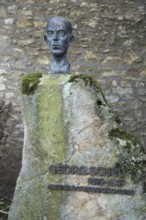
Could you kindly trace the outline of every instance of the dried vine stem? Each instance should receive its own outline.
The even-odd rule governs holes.
[[[9,132],[10,132],[9,130],[9,126],[7,124],[8,120],[11,116],[12,110],[12,105],[11,103],[7,104],[2,100],[0,100],[0,159],[1,159],[5,156],[6,148],[6,144]]]

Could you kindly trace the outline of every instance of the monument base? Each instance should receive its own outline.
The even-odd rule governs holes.
[[[9,220],[81,220],[141,220],[146,218],[146,196],[143,192],[143,186],[140,182],[135,184],[130,173],[132,169],[132,165],[128,165],[131,170],[127,173],[126,166],[120,166],[121,153],[125,154],[126,144],[131,143],[131,149],[135,148],[141,149],[140,142],[135,138],[128,140],[129,136],[111,138],[111,133],[121,130],[121,123],[117,115],[111,109],[106,101],[98,83],[90,77],[83,75],[42,75],[38,75],[35,79],[35,87],[33,87],[34,83],[33,75],[27,77],[23,82],[23,105],[24,125],[25,129],[22,168],[17,183],[14,196],[9,215]]]

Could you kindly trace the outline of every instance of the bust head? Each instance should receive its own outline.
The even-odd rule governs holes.
[[[74,36],[72,34],[72,28],[71,24],[68,20],[63,17],[59,16],[54,16],[56,17],[52,17],[48,22],[46,34],[44,37],[45,41],[47,42],[50,49],[51,53],[53,57],[53,62],[55,62],[54,65],[58,63],[58,65],[63,65],[63,63],[67,65],[68,63],[66,59],[67,50],[69,46],[73,41],[74,40]]]

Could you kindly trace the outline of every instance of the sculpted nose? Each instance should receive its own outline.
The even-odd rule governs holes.
[[[55,31],[53,34],[53,40],[58,40],[57,33]]]

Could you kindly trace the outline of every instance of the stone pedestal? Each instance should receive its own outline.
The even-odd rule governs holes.
[[[122,163],[119,158],[126,158],[126,156],[121,157],[121,151],[125,152],[127,144],[131,142],[131,147],[140,148],[140,143],[132,136],[132,142],[130,138],[122,136],[121,123],[117,115],[111,109],[106,101],[98,83],[89,77],[81,75],[77,76],[63,75],[49,76],[51,75],[42,75],[34,88],[32,78],[26,82],[26,86],[23,91],[23,109],[25,130],[22,167],[17,183],[13,201],[10,209],[9,220],[94,220],[142,220],[146,219],[146,197],[143,191],[143,187],[141,183],[136,183],[131,180],[131,175],[116,165]],[[132,174],[132,166],[128,165]],[[127,163],[130,163],[130,158]],[[115,135],[117,131],[117,138]]]

